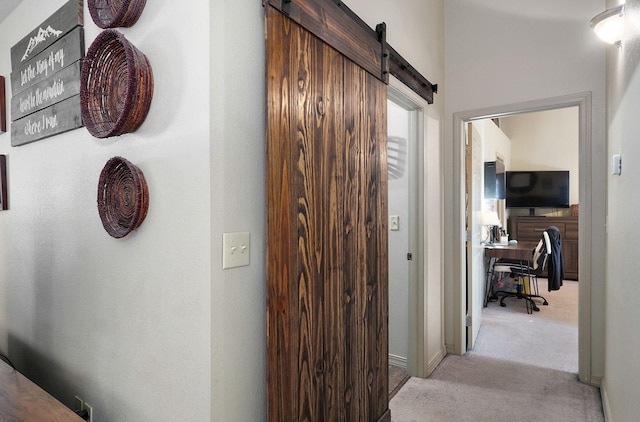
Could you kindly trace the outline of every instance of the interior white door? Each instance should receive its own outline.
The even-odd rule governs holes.
[[[480,135],[473,125],[468,123],[466,156],[467,162],[467,229],[468,233],[467,246],[467,349],[473,349],[481,324],[481,312],[483,307],[484,289],[484,262],[483,233],[480,218],[482,207],[482,192],[483,172],[482,143]]]

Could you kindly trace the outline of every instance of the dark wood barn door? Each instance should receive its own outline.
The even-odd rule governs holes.
[[[386,85],[279,12],[267,6],[267,58],[268,226],[267,283],[268,421],[391,421],[388,406],[388,295],[387,212]]]

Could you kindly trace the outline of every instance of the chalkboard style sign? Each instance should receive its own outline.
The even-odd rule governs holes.
[[[79,95],[80,91],[80,71],[84,55],[83,4],[82,0],[70,0],[40,25],[11,48],[12,71],[11,76],[12,93],[11,106],[11,146],[22,145],[83,126],[81,115]]]

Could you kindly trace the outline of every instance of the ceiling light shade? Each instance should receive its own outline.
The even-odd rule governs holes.
[[[590,25],[601,39],[610,44],[619,44],[622,39],[623,26],[624,4],[623,4],[607,10],[597,15],[590,21]]]

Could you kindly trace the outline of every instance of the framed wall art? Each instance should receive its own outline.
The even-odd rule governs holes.
[[[8,210],[8,202],[7,183],[6,160],[6,155],[0,155],[0,210]]]

